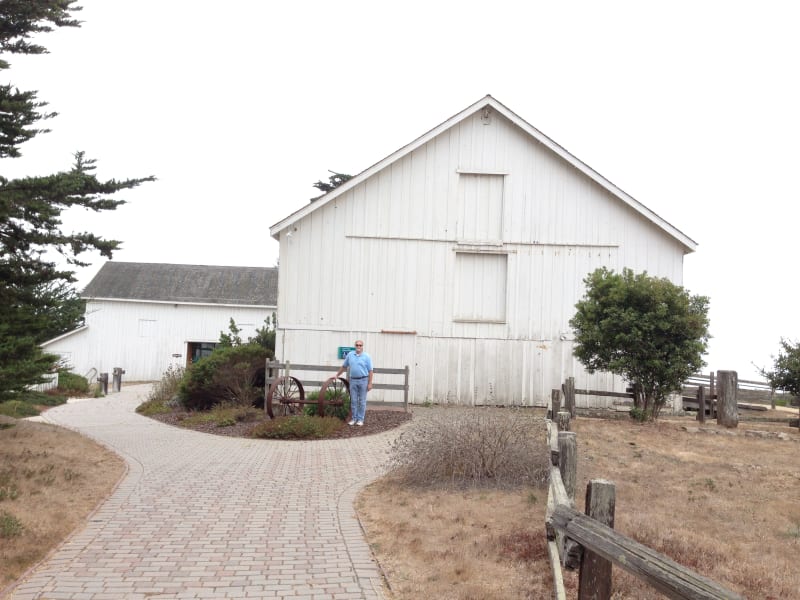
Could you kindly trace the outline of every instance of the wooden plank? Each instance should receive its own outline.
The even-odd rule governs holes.
[[[404,375],[406,372],[405,368],[392,368],[376,367],[372,370],[377,374],[391,374]]]
[[[567,493],[562,479],[560,470],[556,467],[551,467],[550,474],[550,484],[553,491],[554,510],[556,506],[563,505],[569,507],[574,507],[574,501]]]
[[[553,526],[553,515],[556,509],[560,504],[570,508],[574,507],[574,502],[568,495],[564,487],[560,472],[557,467],[551,467],[550,472],[550,484],[548,488],[548,499],[545,520],[545,527],[547,534],[548,540],[556,542],[559,556],[564,556],[564,547],[566,543],[566,534],[564,531],[557,529]]]
[[[717,583],[686,568],[665,556],[617,532],[611,528],[565,505],[556,505],[550,517],[550,525],[557,530],[565,532],[567,536],[588,549],[638,577],[669,598],[685,600],[743,600],[741,596]]]
[[[339,365],[330,366],[324,365],[296,364],[292,363],[290,368],[294,371],[331,371],[335,372],[339,370]],[[393,368],[375,367],[372,371],[376,374],[391,374],[404,375],[407,371],[403,368]],[[275,362],[267,362],[267,368],[278,369],[284,369],[287,363]]]
[[[553,466],[558,466],[558,460],[559,451],[558,444],[558,429],[556,424],[549,420],[546,422],[547,426],[548,445],[549,443],[551,454],[551,462]]]
[[[558,543],[554,540],[549,540],[547,543],[548,553],[550,560],[551,569],[553,581],[553,588],[554,592],[553,596],[554,600],[565,600],[567,599],[558,550]]]
[[[738,408],[746,410],[761,411],[766,411],[770,408],[766,405],[747,403],[742,403],[740,402],[736,404]]]
[[[396,390],[404,390],[407,388],[402,384],[387,384],[373,383],[373,389]],[[306,388],[321,387],[324,381],[312,380],[307,380],[301,379],[304,389]],[[265,378],[265,386],[268,387],[274,380],[274,378]],[[292,371],[296,370],[295,366],[292,364]]]
[[[595,390],[575,389],[574,392],[577,395],[590,395],[599,396],[614,397],[632,399],[634,398],[634,395],[630,393],[603,391]]]

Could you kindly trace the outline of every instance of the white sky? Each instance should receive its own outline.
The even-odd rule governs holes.
[[[98,160],[98,176],[108,179],[155,175],[159,180],[121,196],[130,202],[113,213],[67,215],[66,230],[87,230],[124,242],[114,260],[274,267],[279,253],[268,227],[306,204],[317,192],[311,184],[334,170],[355,175],[489,93],[598,172],[700,243],[697,253],[686,256],[684,285],[692,292],[711,296],[711,340],[707,369],[736,369],[745,380],[757,377],[752,365],[769,366],[781,336],[799,339],[797,258],[798,146],[800,142],[799,34],[792,1],[557,2],[547,1],[372,2],[348,0],[271,2],[252,0],[82,0],[82,28],[58,31],[41,38],[52,54],[35,57],[12,56],[7,78],[22,89],[36,89],[59,115],[47,124],[53,131],[24,145],[22,159],[3,162],[3,176],[45,174],[69,168],[76,149]],[[79,271],[79,289],[86,285],[105,260],[98,257],[90,268]]]

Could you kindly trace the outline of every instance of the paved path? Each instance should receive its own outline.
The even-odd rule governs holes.
[[[358,490],[380,474],[395,432],[349,439],[305,442],[250,440],[217,436],[173,428],[133,412],[150,386],[124,387],[122,392],[103,398],[67,404],[47,411],[45,420],[74,429],[107,445],[126,459],[129,471],[117,489],[85,525],[11,592],[13,600],[216,598],[355,599],[384,599],[383,581],[355,515],[352,503]]]

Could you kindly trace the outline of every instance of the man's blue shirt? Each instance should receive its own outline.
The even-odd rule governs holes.
[[[355,351],[351,351],[347,355],[342,366],[350,368],[350,378],[359,378],[368,376],[373,369],[371,358],[366,352],[362,352],[359,356]]]

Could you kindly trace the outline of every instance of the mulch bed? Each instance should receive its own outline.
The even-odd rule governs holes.
[[[338,439],[377,434],[397,427],[410,420],[412,416],[411,412],[406,412],[398,410],[367,409],[364,426],[345,426],[327,438],[330,439]],[[239,422],[232,426],[220,427],[213,423],[188,424],[182,421],[190,414],[185,412],[174,412],[165,414],[151,415],[152,418],[167,424],[211,434],[234,437],[250,437],[249,433],[258,422]]]

